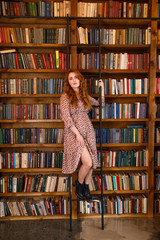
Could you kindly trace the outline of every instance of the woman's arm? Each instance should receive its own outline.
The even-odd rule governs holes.
[[[83,138],[76,127],[75,128],[74,123],[70,114],[70,105],[68,100],[65,94],[63,94],[60,99],[60,105],[61,115],[64,122],[66,128],[70,128],[72,132],[76,135],[76,138],[79,144],[83,146],[84,144],[84,140]]]
[[[106,106],[105,105],[105,101],[104,90],[104,84],[102,79],[100,79],[99,82],[99,87],[101,87],[101,93],[102,103],[102,107]],[[89,97],[89,98],[91,105],[98,106],[99,106],[99,99],[97,100],[93,98],[90,96]]]

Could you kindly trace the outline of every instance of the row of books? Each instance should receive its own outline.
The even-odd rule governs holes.
[[[0,94],[61,94],[63,90],[64,83],[64,79],[58,79],[60,78],[52,79],[44,79],[36,78],[30,79],[32,78],[28,79],[0,79]],[[110,78],[108,79],[103,79],[104,85],[104,90],[105,94],[113,95],[116,94],[148,94],[149,92],[149,80],[148,78],[138,79],[135,78],[131,79],[126,78],[120,79],[114,79]],[[89,78],[88,80],[87,78],[87,89],[89,94],[99,94],[98,79],[93,78]]]
[[[77,15],[80,17],[98,17],[99,14],[101,16],[99,17],[114,18],[146,18],[151,16],[151,13],[150,4],[146,3],[141,3],[123,2],[111,0],[108,0],[102,3],[78,2],[78,6]]]
[[[155,151],[154,156],[154,166],[160,166],[160,151]]]
[[[46,129],[42,128],[14,128],[8,129],[2,128],[4,129],[0,129],[0,144],[25,144],[34,143],[32,144],[41,143],[53,143],[63,143],[63,129],[50,128]],[[106,129],[102,129],[103,134],[102,138],[102,142],[105,143],[147,143],[148,141],[148,128],[145,127],[140,125],[136,126],[136,125],[133,126],[131,125],[127,128],[118,128]],[[93,129],[95,130],[96,138],[96,142],[100,144],[100,130],[98,129]]]
[[[147,118],[148,112],[148,104],[146,103],[139,103],[141,102],[133,103],[127,103],[123,104],[121,103],[117,103],[113,102],[115,103],[105,104],[105,105],[102,110],[102,119],[132,119]],[[90,112],[90,118],[95,119],[99,119],[99,108],[93,108]]]
[[[100,29],[100,43],[103,44],[150,44],[151,42],[151,27],[146,28],[148,29],[133,28],[115,29],[106,29],[104,28]],[[79,27],[78,28],[78,43],[83,44],[99,44],[99,29],[96,28],[92,29],[84,28],[81,26]]]
[[[160,127],[159,127],[155,129],[155,143],[160,143]]]
[[[130,195],[130,197],[123,196],[119,195],[121,196],[113,196],[105,197],[103,201],[103,206],[104,214],[127,214],[136,213],[134,214],[142,213],[147,214],[148,212],[148,200],[146,196],[144,195],[137,195],[139,196]],[[102,210],[101,202],[100,200],[96,200],[90,203],[86,201],[80,201],[79,204],[79,214],[89,214],[93,213],[97,214],[101,214]]]
[[[156,196],[153,207],[154,207],[154,213],[158,213],[159,215],[160,211],[160,195],[159,195],[157,196]]]
[[[10,104],[0,103],[0,119],[10,120],[14,120],[43,119],[61,119],[60,105],[52,103],[48,104]],[[102,110],[102,119],[132,119],[147,118],[147,114],[148,104],[144,103],[137,102],[137,103],[128,104],[116,103],[105,104],[105,105]],[[99,119],[99,108],[94,108],[90,111],[89,115],[91,119]]]
[[[28,2],[8,1],[2,1],[0,4],[0,15],[3,16],[20,16],[25,17],[29,16],[36,17],[34,16],[47,17],[66,17],[68,13],[69,17],[70,16],[71,10],[71,2],[69,1],[55,2],[53,1],[47,2],[39,0],[40,1],[35,2],[31,1],[32,2]]]
[[[55,53],[17,53],[16,50],[12,49],[14,50],[8,50],[1,51],[0,56],[0,69],[67,69],[67,54],[56,50]]]
[[[156,84],[157,82],[156,87],[156,94],[160,94],[160,78],[158,78],[160,77],[156,78],[157,80]]]
[[[15,217],[20,216],[40,216],[59,215],[64,215],[69,213],[69,208],[68,199],[64,197],[58,198],[45,198],[38,200],[32,199],[19,199],[14,200],[2,199],[0,201],[0,217],[4,217],[13,216]]]
[[[63,152],[10,152],[0,152],[0,169],[8,169],[27,168],[62,168],[63,154]]]
[[[154,176],[155,184],[155,190],[160,190],[160,173],[156,173]]]
[[[149,53],[138,53],[134,54],[122,53],[115,53],[111,52],[107,53],[104,53],[100,55],[101,62],[99,63],[99,53],[93,52],[91,53],[78,53],[77,56],[78,68],[81,69],[99,69],[99,65],[100,63],[101,69],[126,69],[130,70],[137,69],[137,70],[144,69],[149,69]]]
[[[127,78],[119,79],[115,79],[109,78],[107,79],[103,79],[104,85],[104,93],[107,94],[111,95],[126,94],[148,94],[149,92],[149,80],[148,78],[138,79],[135,78],[131,79]],[[89,94],[99,94],[98,79],[90,78],[91,79],[87,79],[87,89]]]
[[[131,125],[127,127],[129,128],[113,128],[109,129],[105,128],[102,129],[102,143],[147,143],[148,141],[148,128],[145,127],[141,125]],[[97,129],[97,128],[93,130],[95,130],[96,140],[97,143],[100,143],[100,129]]]
[[[68,177],[64,176],[53,175],[45,176],[46,175],[39,176],[41,175],[35,176],[23,176],[19,175],[17,176],[4,176],[0,178],[0,192],[2,193],[6,193],[13,192],[11,193],[22,192],[67,192],[68,190],[68,186],[69,182],[68,181]]]
[[[1,27],[0,30],[0,43],[32,43],[41,44],[46,43],[51,44],[49,43],[56,44],[65,44],[66,42],[66,28],[46,28],[48,29],[42,28],[17,28],[19,27],[13,28]]]
[[[157,103],[156,106],[156,117],[159,118],[160,118],[160,103]]]
[[[146,173],[142,172],[138,173],[125,173],[109,174],[103,175],[103,190],[105,191],[107,191],[112,190],[110,191],[117,190],[145,190],[148,188],[147,177]],[[101,177],[98,175],[93,175],[91,178],[89,185],[91,191],[97,191],[101,190]]]
[[[36,78],[31,78],[27,79],[0,79],[0,94],[61,94],[63,90],[64,80],[65,79],[57,78],[44,79]]]
[[[131,151],[102,151],[102,166],[105,167],[137,167],[148,166],[148,150],[144,149],[143,151],[139,151],[135,150]],[[98,156],[99,164],[101,161],[100,157],[100,153],[98,150]]]
[[[50,144],[57,143],[62,143],[63,141],[63,129],[50,128],[46,129],[38,128],[15,128],[17,129],[10,128],[12,129],[0,129],[0,144],[18,144],[41,143],[52,143]]]
[[[160,70],[160,54],[158,52],[157,59],[157,69]]]
[[[0,103],[0,119],[13,120],[19,120],[38,119],[61,119],[60,105],[58,104],[53,103],[47,104],[10,104]]]

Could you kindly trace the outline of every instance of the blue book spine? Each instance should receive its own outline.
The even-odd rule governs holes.
[[[50,79],[50,87],[49,91],[50,89],[49,93],[52,94],[53,94],[53,79]]]

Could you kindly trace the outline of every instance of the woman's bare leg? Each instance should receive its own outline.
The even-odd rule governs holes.
[[[87,148],[85,147],[87,146],[85,146],[81,156],[81,160],[82,164],[79,171],[78,176],[78,181],[82,184],[84,181],[85,179],[85,183],[88,184],[91,176],[92,174],[92,160]]]

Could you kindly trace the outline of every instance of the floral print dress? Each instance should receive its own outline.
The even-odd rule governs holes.
[[[79,133],[83,136],[85,144],[90,154],[92,161],[92,166],[94,169],[97,168],[98,164],[97,153],[96,143],[95,132],[92,124],[89,118],[88,114],[89,110],[84,108],[83,102],[80,100],[78,100],[78,106],[77,108],[71,107],[71,105],[68,99],[66,94],[62,94],[60,100],[60,107],[62,118],[64,121],[64,146],[63,161],[62,172],[66,174],[70,174],[76,171],[81,162],[80,161],[81,155],[83,151],[84,146],[79,145],[79,144],[76,139],[76,135],[72,132],[71,127],[74,126],[78,129]],[[89,96],[89,99],[92,106],[99,106],[99,100],[97,100]],[[102,96],[102,106],[104,106],[104,99]]]

